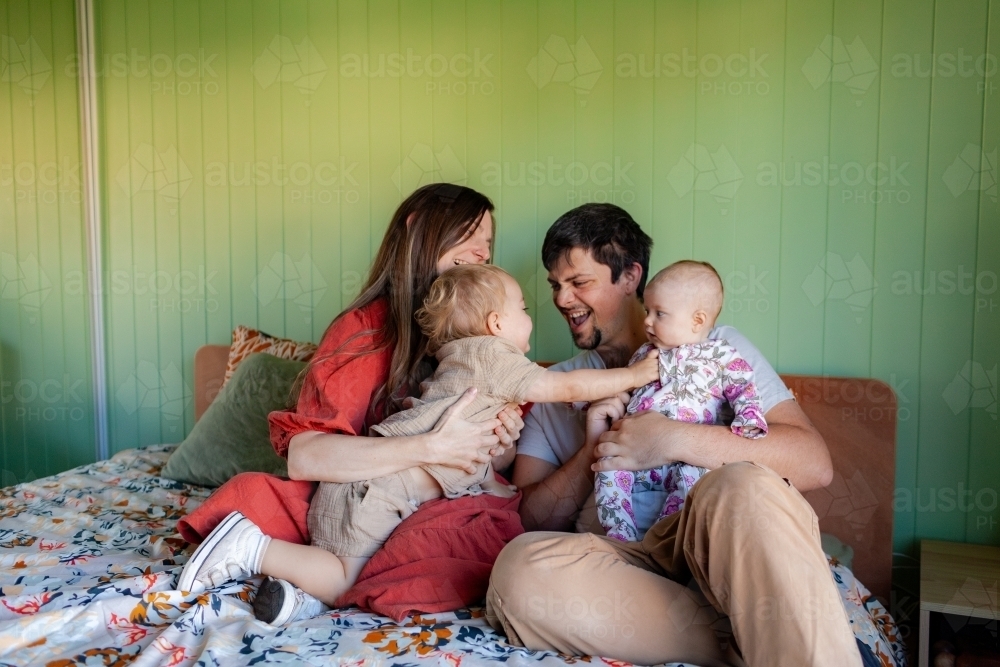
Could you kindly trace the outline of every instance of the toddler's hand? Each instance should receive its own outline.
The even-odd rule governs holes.
[[[658,363],[659,350],[654,348],[648,352],[646,358],[633,364],[632,368],[634,373],[634,387],[640,387],[653,382],[659,379],[659,361]]]

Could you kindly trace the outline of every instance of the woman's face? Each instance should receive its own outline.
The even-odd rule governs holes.
[[[453,266],[463,264],[484,264],[489,260],[493,226],[492,217],[489,211],[486,211],[472,234],[458,244],[447,250],[440,258],[437,264],[437,271],[439,275]]]

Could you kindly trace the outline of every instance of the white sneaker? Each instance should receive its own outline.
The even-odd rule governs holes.
[[[275,626],[284,625],[290,622],[311,618],[327,612],[331,609],[321,601],[284,580],[267,577],[261,585],[255,598],[253,606],[255,618]]]
[[[178,580],[177,586],[179,590],[199,593],[237,579],[247,578],[259,574],[262,559],[270,538],[264,535],[257,526],[238,511],[233,511],[217,526],[197,549],[186,564]]]

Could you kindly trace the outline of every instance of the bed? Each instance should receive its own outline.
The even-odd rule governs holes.
[[[357,610],[341,610],[276,629],[254,620],[250,606],[259,580],[250,579],[197,595],[174,591],[174,583],[192,548],[177,535],[176,522],[203,502],[212,491],[158,476],[175,445],[159,445],[122,451],[110,459],[0,490],[0,664],[105,665],[250,665],[283,663],[460,667],[488,663],[563,665],[581,662],[620,667],[621,662],[597,657],[575,657],[511,647],[487,625],[481,608],[409,617],[400,622]],[[830,566],[859,640],[870,648],[876,664],[906,663],[897,629],[879,599],[888,600],[890,581],[895,428],[895,399],[886,384],[872,380],[788,376],[784,378],[830,445],[836,471],[832,486],[806,495],[819,515],[821,528],[853,548],[855,577],[834,557]],[[195,355],[196,415],[201,416],[221,385],[228,347],[207,345]]]

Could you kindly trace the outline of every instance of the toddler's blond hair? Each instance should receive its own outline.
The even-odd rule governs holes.
[[[414,317],[428,340],[428,352],[433,355],[444,345],[452,341],[473,336],[489,335],[487,320],[492,312],[503,313],[506,297],[506,289],[503,278],[510,275],[495,265],[459,265],[446,271],[438,277],[432,285],[422,307],[416,311]]]

